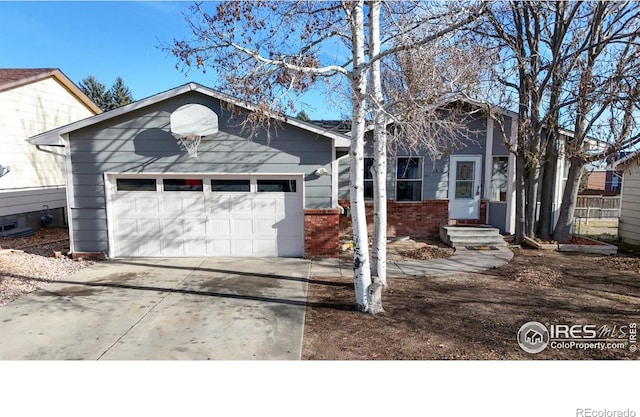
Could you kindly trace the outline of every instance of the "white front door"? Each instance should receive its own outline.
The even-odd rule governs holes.
[[[450,155],[449,176],[449,219],[479,219],[480,213],[481,183],[481,170],[482,156]]]

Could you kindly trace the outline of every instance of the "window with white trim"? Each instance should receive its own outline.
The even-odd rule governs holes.
[[[163,179],[163,187],[164,191],[194,192],[203,192],[203,179]]]
[[[250,192],[250,179],[211,179],[211,192]]]
[[[508,184],[507,180],[508,176],[508,156],[494,156],[492,163],[491,189],[490,200],[496,202],[507,202],[507,188]]]
[[[372,200],[374,195],[373,186],[373,175],[371,171],[374,163],[374,158],[364,158],[364,196],[366,200]]]
[[[116,178],[116,187],[117,191],[156,191],[156,178]]]
[[[296,180],[282,179],[257,179],[257,192],[296,192]]]
[[[421,157],[402,157],[397,158],[396,171],[396,201],[422,201],[423,168],[423,162]]]

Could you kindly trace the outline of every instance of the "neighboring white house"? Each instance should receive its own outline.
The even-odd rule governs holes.
[[[101,113],[97,105],[58,69],[0,69],[0,167],[0,232],[13,228],[38,227],[42,215],[48,206],[56,224],[64,224],[66,215],[64,209],[66,205],[65,186],[65,157],[54,148],[33,146],[25,141],[31,136]]]
[[[621,209],[619,221],[618,232],[619,237],[623,242],[636,245],[640,245],[640,152],[637,152],[625,158],[616,165],[616,169],[623,172],[621,198]]]

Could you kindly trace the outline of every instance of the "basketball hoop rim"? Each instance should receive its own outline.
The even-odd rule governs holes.
[[[198,157],[197,153],[198,147],[202,140],[204,136],[191,134],[192,135],[179,135],[178,140],[186,150],[189,155],[193,157]]]

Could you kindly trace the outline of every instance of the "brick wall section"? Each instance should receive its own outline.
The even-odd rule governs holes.
[[[102,252],[74,252],[71,254],[71,258],[75,260],[88,260],[97,261],[106,260],[107,258],[106,254]]]
[[[388,236],[393,237],[406,236],[439,238],[439,226],[448,224],[448,200],[426,200],[419,202],[405,202],[387,201],[387,208]],[[351,216],[340,216],[340,229],[341,233],[351,233]],[[365,204],[369,232],[373,232],[373,202]],[[340,200],[339,203],[342,207],[350,207],[350,200]]]
[[[304,233],[305,239],[304,257],[309,259],[326,257],[333,258],[338,257],[339,233],[340,209],[305,209],[305,228]]]

